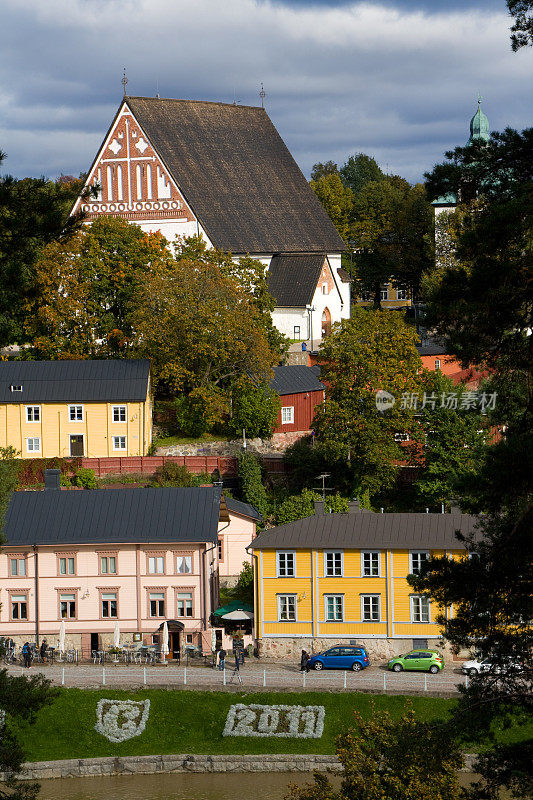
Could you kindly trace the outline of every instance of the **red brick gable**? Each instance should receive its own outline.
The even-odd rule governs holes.
[[[82,210],[90,222],[101,215],[119,216],[133,222],[179,219],[181,221],[193,221],[195,217],[165,166],[131,111],[124,101],[109,131],[90,170],[86,185],[100,185],[101,190],[97,199],[77,200],[72,213]]]

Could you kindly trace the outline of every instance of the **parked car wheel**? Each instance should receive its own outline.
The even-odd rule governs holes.
[[[403,669],[402,665],[398,663],[393,665],[393,671],[397,672],[401,672]]]
[[[468,670],[468,675],[472,677],[474,677],[478,675],[479,674],[477,669],[475,668],[471,668],[469,669]]]
[[[431,665],[429,671],[431,674],[435,674],[439,672],[439,668],[435,665]]]
[[[354,662],[351,667],[352,671],[361,671],[362,667],[360,663],[358,662]]]
[[[319,661],[316,661],[314,665],[314,669],[315,671],[319,671],[323,669],[323,663]]]

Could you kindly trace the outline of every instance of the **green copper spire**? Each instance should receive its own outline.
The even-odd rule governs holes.
[[[470,121],[470,137],[467,144],[471,144],[474,141],[480,141],[488,142],[490,138],[490,128],[488,119],[481,109],[481,102],[483,98],[478,94],[478,108],[475,114]]]

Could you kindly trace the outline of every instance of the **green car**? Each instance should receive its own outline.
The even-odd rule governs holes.
[[[388,661],[388,669],[397,672],[412,670],[428,671],[434,675],[444,668],[444,660],[437,650],[413,650]]]

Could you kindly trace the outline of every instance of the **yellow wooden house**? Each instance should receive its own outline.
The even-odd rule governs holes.
[[[152,439],[152,399],[149,364],[146,360],[82,360],[78,361],[0,361],[0,447],[13,446],[22,458],[138,456],[146,455]]]
[[[254,553],[255,583],[255,633],[262,656],[295,657],[302,649],[317,652],[336,643],[362,642],[374,657],[386,658],[416,647],[429,647],[440,639],[441,631],[435,620],[440,610],[425,597],[415,593],[407,580],[409,573],[417,574],[430,554],[465,558],[466,550],[455,536],[455,530],[467,535],[474,530],[476,518],[458,513],[446,514],[393,513],[379,514],[360,510],[357,503],[351,503],[348,514],[324,514],[323,503],[316,503],[315,515],[261,533],[250,546]],[[452,614],[454,609],[446,609],[445,614]]]

